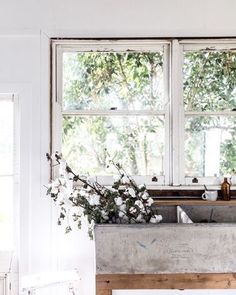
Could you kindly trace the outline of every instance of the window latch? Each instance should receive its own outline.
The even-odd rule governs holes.
[[[195,176],[192,180],[192,183],[198,183],[198,180]]]
[[[158,178],[155,176],[152,177],[152,182],[158,182]]]

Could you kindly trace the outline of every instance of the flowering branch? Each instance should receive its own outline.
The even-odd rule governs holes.
[[[157,223],[162,220],[162,215],[156,215],[152,206],[153,200],[149,195],[145,185],[138,186],[134,180],[129,176],[121,165],[116,163],[112,159],[109,163],[117,169],[119,176],[114,182],[111,187],[106,187],[100,184],[96,181],[92,181],[91,178],[84,178],[74,172],[59,153],[55,153],[52,157],[47,153],[47,159],[51,162],[55,161],[59,167],[59,177],[52,181],[48,186],[47,193],[59,207],[59,213],[58,224],[62,224],[63,221],[71,219],[78,224],[79,229],[85,216],[89,224],[89,235],[93,237],[93,227],[94,223]],[[72,229],[70,223],[66,226],[66,233]],[[77,186],[78,180],[83,186]]]

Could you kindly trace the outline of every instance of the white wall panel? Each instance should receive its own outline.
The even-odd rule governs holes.
[[[172,0],[121,0],[118,2],[114,0],[73,0],[69,1],[61,0],[9,0],[0,2],[0,31],[7,32],[42,30],[48,34],[56,36],[109,37],[117,37],[128,36],[132,37],[143,36],[208,36],[229,36],[236,35],[236,29],[234,13],[236,9],[236,2],[233,0]]]

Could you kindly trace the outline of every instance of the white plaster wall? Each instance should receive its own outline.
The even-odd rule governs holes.
[[[35,273],[47,270],[78,268],[82,279],[82,286],[81,295],[94,295],[94,269],[93,258],[94,252],[93,243],[87,239],[86,233],[73,233],[64,239],[62,233],[58,234],[54,227],[55,221],[52,217],[50,202],[44,197],[45,191],[43,185],[47,183],[48,173],[45,154],[48,150],[49,140],[49,37],[170,37],[185,36],[189,37],[200,36],[236,36],[236,23],[235,18],[236,4],[235,0],[103,0],[11,0],[0,0],[0,92],[19,92],[21,115],[21,139],[20,143],[21,151],[20,206],[21,214],[19,222],[20,236],[19,244],[20,264],[21,275]],[[160,294],[153,291],[149,295]]]
[[[68,1],[64,0],[1,0],[0,7],[0,31],[7,32],[25,30],[42,30],[47,33],[54,36],[66,36],[101,37],[105,36],[114,37],[161,36],[229,36],[236,35],[235,13],[236,7],[236,1],[232,0],[142,0],[72,0]]]
[[[17,147],[20,154],[20,173],[19,186],[16,193],[20,196],[19,204],[20,214],[16,221],[17,226],[18,246],[20,262],[20,273],[23,275],[32,272],[45,270],[51,266],[50,244],[51,238],[51,208],[49,200],[43,197],[45,189],[42,184],[47,184],[48,178],[48,166],[44,155],[48,151],[49,141],[49,114],[48,109],[49,87],[48,83],[49,75],[48,66],[49,40],[42,34],[25,36],[17,35],[10,35],[0,36],[0,93],[16,93],[19,98],[19,106],[20,122],[19,127],[20,137],[20,141]],[[42,58],[45,58],[42,64]]]

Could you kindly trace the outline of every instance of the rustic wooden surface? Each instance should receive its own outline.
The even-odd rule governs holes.
[[[112,290],[110,289],[97,289],[96,291],[96,295],[112,295]]]
[[[190,189],[186,188],[184,189],[180,187],[175,188],[174,186],[172,189],[165,188],[161,189],[157,189],[153,188],[154,189],[148,189],[150,195],[155,198],[155,197],[158,198],[158,197],[163,198],[169,198],[167,197],[173,198],[173,197],[177,199],[180,198],[188,199],[189,198],[195,198],[201,200],[201,196],[204,192],[205,191],[203,187],[200,190],[197,186],[196,189]],[[235,199],[236,197],[236,186],[234,186],[234,189],[231,189],[231,197]],[[219,200],[222,197],[221,190],[216,188],[217,189],[212,189],[218,191]]]
[[[197,289],[236,289],[236,273],[208,274],[193,274],[189,273],[190,274],[124,274],[112,274],[96,275],[96,288],[97,292],[96,295],[112,295],[112,290],[131,289]]]
[[[173,200],[167,199],[160,199],[162,200],[155,199],[154,201],[155,205],[165,206],[190,205],[202,205],[221,206],[236,206],[236,199],[235,199],[228,201],[219,200],[215,201],[209,201],[194,199],[171,199]]]

